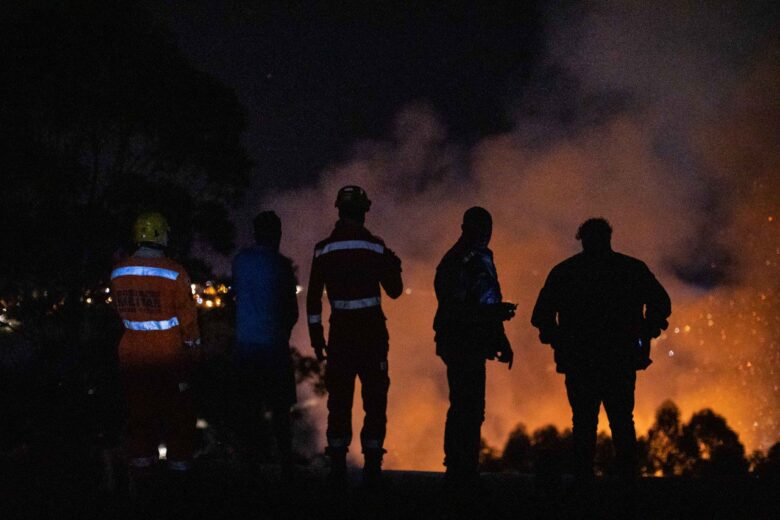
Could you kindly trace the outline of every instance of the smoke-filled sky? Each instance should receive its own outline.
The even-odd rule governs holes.
[[[412,469],[440,469],[447,390],[443,364],[435,357],[431,325],[436,306],[432,285],[436,263],[457,238],[462,211],[475,204],[493,213],[495,229],[491,244],[506,298],[519,304],[518,315],[506,328],[516,352],[515,369],[492,363],[488,373],[487,417],[482,434],[499,449],[516,424],[568,426],[570,418],[561,375],[556,375],[551,354],[529,323],[531,309],[549,268],[578,251],[575,230],[586,217],[604,216],[614,225],[614,249],[644,260],[670,292],[674,305],[670,328],[654,346],[654,364],[638,378],[636,418],[640,433],[651,424],[656,406],[669,397],[680,405],[685,416],[707,406],[724,415],[749,449],[765,449],[780,438],[780,235],[777,228],[780,217],[780,22],[771,2],[591,2],[509,12],[510,8],[450,13],[405,12],[383,23],[375,16],[239,10],[205,5],[166,11],[187,53],[236,88],[249,107],[252,120],[249,144],[261,164],[255,189],[236,216],[244,244],[250,241],[248,221],[260,209],[276,209],[284,222],[283,250],[297,262],[305,287],[313,244],[328,234],[336,218],[333,202],[339,186],[359,183],[374,201],[366,224],[403,258],[406,292],[398,301],[384,300],[391,337],[387,466]],[[276,73],[267,64],[282,64],[282,83],[313,74],[303,85],[266,86]],[[259,143],[271,131],[280,142],[296,142],[293,151]],[[295,328],[293,343],[307,352],[305,323]],[[293,178],[269,180],[268,175],[282,175],[287,164]],[[313,411],[322,425],[325,411],[320,403]],[[317,74],[334,75],[319,82]]]

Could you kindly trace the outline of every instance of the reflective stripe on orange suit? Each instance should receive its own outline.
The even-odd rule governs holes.
[[[168,459],[174,461],[189,460],[197,447],[196,415],[190,392],[180,390],[180,383],[188,381],[189,359],[183,342],[198,340],[197,310],[193,301],[189,276],[179,264],[169,258],[144,258],[132,257],[115,266],[112,272],[112,300],[125,325],[125,332],[119,346],[119,359],[128,407],[128,449],[130,458],[156,457],[158,443],[165,442],[168,448]]]

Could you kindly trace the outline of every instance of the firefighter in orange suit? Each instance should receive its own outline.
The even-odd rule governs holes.
[[[371,204],[364,190],[356,186],[346,186],[338,192],[336,203],[340,215],[331,236],[315,245],[307,296],[307,309],[310,339],[318,360],[323,361],[327,350],[326,386],[329,393],[328,401],[327,452],[331,460],[331,479],[342,481],[346,474],[346,454],[352,438],[351,417],[355,378],[360,377],[365,418],[360,436],[364,460],[363,477],[368,483],[377,482],[380,476],[386,425],[387,394],[389,386],[387,355],[388,351],[388,334],[381,305],[380,284],[390,298],[398,298],[402,292],[401,261],[383,242],[364,227],[365,215]],[[322,322],[322,302],[323,288],[327,291],[331,311],[328,343],[326,344]]]
[[[196,416],[189,386],[189,374],[195,350],[200,344],[196,307],[193,301],[189,276],[179,264],[165,256],[164,250],[168,242],[169,225],[160,213],[143,213],[134,224],[134,241],[139,247],[132,256],[116,265],[111,275],[112,294],[115,306],[124,324],[125,331],[119,346],[119,359],[128,410],[128,462],[131,470],[140,473],[155,465],[158,459],[158,445],[163,441],[167,446],[167,465],[169,470],[183,472],[188,470],[197,444]]]

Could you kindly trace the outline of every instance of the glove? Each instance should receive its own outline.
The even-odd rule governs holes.
[[[187,348],[192,348],[199,347],[201,344],[201,340],[202,339],[198,338],[194,340],[185,340],[183,345]]]
[[[327,347],[324,334],[324,330],[321,323],[309,324],[309,329],[311,345],[315,352],[316,358],[320,363],[326,359],[325,351]]]
[[[387,256],[388,264],[389,268],[395,270],[402,271],[400,258],[389,248],[385,248],[385,253]]]
[[[502,312],[501,316],[503,321],[509,321],[515,316],[518,305],[510,302],[501,302],[500,305]]]
[[[502,341],[502,345],[500,349],[497,354],[497,361],[508,364],[508,368],[510,371],[513,365],[514,354],[508,339],[504,334]]]
[[[512,319],[515,315],[517,304],[506,302],[501,302],[501,303],[485,305],[480,305],[481,317],[486,320],[492,320],[507,321]]]
[[[185,350],[185,355],[188,373],[196,370],[196,366],[202,362],[204,358],[203,348],[201,348],[201,339],[199,338],[193,340],[187,340],[182,343]]]

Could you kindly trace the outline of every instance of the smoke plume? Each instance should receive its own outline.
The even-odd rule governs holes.
[[[450,138],[445,124],[425,101],[401,109],[387,138],[355,143],[349,160],[324,171],[317,186],[293,192],[274,193],[247,211],[247,217],[262,209],[276,209],[284,222],[283,250],[299,264],[302,286],[306,283],[314,243],[328,235],[336,218],[335,194],[342,185],[359,184],[374,201],[366,225],[402,257],[406,292],[397,301],[383,300],[391,338],[387,466],[408,469],[440,469],[448,391],[443,364],[434,354],[432,323],[436,302],[432,285],[436,264],[458,235],[463,210],[478,204],[492,211],[495,227],[491,245],[506,298],[519,304],[518,315],[506,328],[517,355],[514,370],[490,362],[488,372],[487,418],[482,431],[489,443],[500,448],[518,421],[532,428],[552,423],[564,428],[571,423],[561,375],[556,375],[550,349],[540,344],[529,322],[531,308],[550,268],[579,249],[574,237],[578,225],[589,216],[604,216],[614,225],[614,249],[644,260],[672,295],[673,313],[669,329],[653,346],[654,365],[638,376],[636,420],[640,434],[651,424],[656,406],[669,397],[679,404],[685,416],[707,406],[724,415],[749,449],[766,448],[780,438],[780,310],[778,305],[780,241],[777,229],[780,200],[778,122],[780,118],[780,46],[771,34],[778,24],[769,4],[728,3],[717,6],[692,1],[674,3],[673,7],[637,2],[591,2],[557,10],[549,16],[546,57],[530,85],[519,86],[511,110],[516,122],[513,132],[490,136],[469,147]],[[295,328],[293,343],[309,353],[305,321]],[[324,442],[324,403],[314,409]],[[362,416],[358,397],[354,414],[357,432]]]

